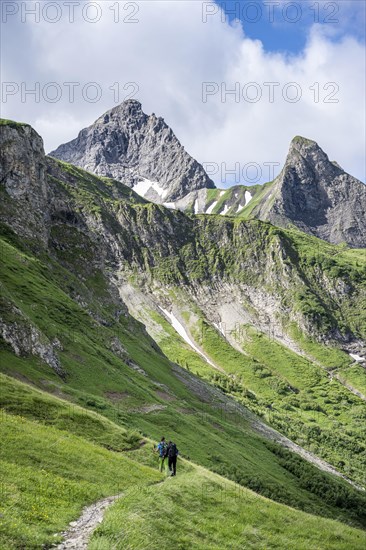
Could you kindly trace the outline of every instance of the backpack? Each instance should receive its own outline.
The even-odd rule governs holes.
[[[173,443],[169,446],[168,451],[168,456],[171,458],[176,457],[178,454],[178,450],[175,443]]]
[[[161,458],[165,458],[166,456],[167,444],[164,442],[160,442],[157,446],[158,452],[159,450],[159,455]]]

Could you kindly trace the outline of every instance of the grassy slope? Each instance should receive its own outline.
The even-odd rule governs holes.
[[[225,204],[230,201],[232,204],[226,214],[226,215],[233,216],[237,215],[241,217],[246,217],[245,214],[248,210],[249,205],[241,210],[239,214],[237,212],[239,205],[241,206],[246,203],[245,192],[249,191],[252,196],[251,202],[257,203],[257,196],[262,195],[264,188],[268,188],[266,183],[264,187],[260,185],[247,186],[243,185],[236,185],[227,189],[213,189],[207,190],[205,210],[215,202],[217,202],[211,213],[216,214],[223,210]]]
[[[239,214],[239,217],[243,219],[249,219],[252,215],[252,214],[255,209],[260,203],[263,198],[269,190],[273,183],[273,181],[266,183],[259,187],[257,191],[251,200]]]
[[[196,337],[196,341],[206,353],[225,374],[220,373],[207,363],[176,335],[174,330],[161,315],[152,314],[155,322],[159,322],[164,329],[158,342],[168,357],[214,384],[227,394],[232,396],[298,444],[314,452],[339,468],[347,475],[365,484],[364,474],[366,463],[363,442],[365,438],[364,420],[366,413],[366,404],[341,385],[328,377],[326,369],[284,347],[266,334],[261,333],[249,326],[242,326],[239,334],[234,334],[245,355],[232,348],[219,332],[203,320],[197,325],[190,325],[191,333]],[[311,343],[309,347],[315,356],[328,355],[327,359],[341,365],[349,363],[347,356],[336,350]],[[358,367],[358,378],[354,377],[355,386],[365,378],[364,368]],[[180,302],[187,304],[189,300],[181,297]],[[356,372],[354,366],[344,372]]]
[[[196,461],[220,471],[268,496],[312,512],[356,521],[360,519],[348,511],[341,511],[304,486],[298,475],[289,471],[281,458],[254,435],[243,420],[228,414],[223,417],[215,401],[206,403],[179,379],[167,360],[158,353],[139,325],[130,318],[122,315],[117,322],[107,284],[100,271],[91,268],[93,241],[69,225],[55,225],[51,236],[58,244],[62,243],[56,232],[60,232],[68,247],[61,247],[57,250],[59,262],[41,253],[35,243],[20,243],[8,232],[2,247],[3,269],[1,274],[3,299],[1,309],[6,321],[15,321],[25,327],[31,323],[37,326],[48,342],[58,338],[63,345],[58,354],[67,373],[66,382],[62,380],[46,365],[35,356],[15,357],[6,344],[2,344],[2,370],[14,376],[21,376],[43,388],[60,394],[72,401],[99,412],[129,429],[135,428],[156,438],[163,432],[171,434],[181,442],[185,453]],[[80,191],[66,182],[59,182],[54,171],[55,184],[60,185],[80,210],[96,216],[108,216],[95,199],[96,193],[102,193],[104,203],[115,209],[121,207],[122,215],[126,210],[120,202],[123,194],[115,182],[103,180],[62,163],[55,163],[61,171],[66,171]],[[168,212],[151,204],[137,205],[133,207],[137,217],[153,226],[157,211],[166,220],[184,221],[183,215]],[[117,335],[129,357],[146,371],[147,376],[138,373],[111,349],[111,342]],[[222,261],[208,248],[205,268],[198,266],[197,279],[208,269],[212,274]],[[205,236],[224,226],[230,231],[230,223],[218,216],[209,216]],[[269,233],[276,236],[277,230],[266,225],[252,222],[258,230],[258,239],[267,239]],[[351,277],[358,273],[362,276],[362,262],[357,254],[352,260]],[[163,270],[166,283],[174,272],[167,260]],[[157,404],[167,408],[151,413],[146,412],[146,407]],[[161,394],[161,384],[165,384],[169,399]],[[339,256],[328,268],[339,268]],[[67,269],[68,265],[78,269],[76,275]],[[138,203],[138,199],[131,195],[127,200]],[[78,304],[78,295],[88,306]],[[238,466],[234,472],[230,470],[233,462]],[[32,248],[37,250],[37,258],[30,252]],[[24,313],[23,319],[17,314],[17,309]],[[229,265],[236,260],[228,255]],[[154,272],[158,279],[160,266]],[[324,260],[321,249],[320,262]]]
[[[63,430],[16,415],[9,415],[3,411],[0,419],[2,438],[0,457],[2,475],[1,498],[0,545],[2,549],[19,549],[40,548],[44,544],[59,541],[62,537],[54,535],[65,528],[70,521],[78,517],[83,506],[106,496],[118,494],[137,483],[152,483],[161,480],[160,474],[146,466],[141,465],[120,453],[110,451],[91,441],[96,438],[96,432],[81,420],[81,415],[74,417],[74,423],[81,423],[77,430],[83,430],[84,437],[76,436],[69,430]],[[103,439],[103,418],[97,428],[97,438]]]
[[[191,547],[198,550],[233,548],[273,549],[294,548],[301,550],[353,550],[360,549],[365,542],[365,533],[347,528],[341,528],[337,522],[321,519],[317,522],[314,517],[271,502],[200,467],[195,467],[173,479],[169,479],[157,488],[142,488],[138,491],[128,491],[124,497],[109,510],[103,523],[94,533],[89,550],[126,549],[143,550],[147,548],[154,550],[166,547],[167,541],[174,541],[174,548],[183,550]]]
[[[65,162],[49,157],[48,162],[52,167],[55,174],[59,174],[60,178],[51,175],[47,176],[63,187],[79,204],[79,207],[84,208],[89,206],[89,210],[96,212],[101,211],[97,198],[103,200],[105,204],[116,204],[122,199],[132,204],[148,204],[145,199],[136,193],[130,188],[111,178],[98,176]]]
[[[315,291],[312,296],[308,292],[304,293],[298,292],[294,297],[301,312],[312,311],[321,315],[324,307],[324,297],[317,289],[320,279],[325,276],[328,280],[329,292],[332,299],[327,305],[333,317],[337,319],[337,325],[341,332],[346,333],[350,329],[362,338],[366,338],[366,249],[349,249],[343,244],[335,246],[314,237],[309,236],[295,229],[283,231],[286,242],[286,247],[288,255],[287,264],[294,262],[306,279],[312,284]],[[338,303],[334,291],[338,292],[343,299],[346,295],[348,299],[342,306],[342,315],[337,312]],[[355,292],[356,286],[361,292]],[[315,315],[314,322],[319,322]]]
[[[4,375],[0,374],[1,391],[0,396],[0,407],[3,412],[20,416],[28,420],[33,421],[62,430],[67,431],[74,435],[83,437],[110,450],[120,452],[140,445],[141,437],[137,432],[128,430],[95,412],[87,410],[73,403],[49,394]]]
[[[119,323],[112,323],[107,304],[105,309],[101,308],[102,299],[89,305],[111,322],[110,327],[97,325],[82,307],[68,297],[62,287],[72,287],[84,293],[82,284],[67,271],[49,260],[46,264],[4,242],[2,279],[5,299],[15,305],[51,339],[57,336],[62,342],[63,348],[58,354],[68,373],[65,383],[51,369],[34,356],[15,357],[4,344],[2,352],[1,370],[13,376],[24,377],[46,390],[57,393],[76,403],[101,413],[130,430],[135,429],[157,440],[162,433],[171,435],[179,441],[183,453],[195,461],[231,477],[239,478],[241,483],[254,488],[266,496],[318,514],[360,520],[349,510],[339,510],[331,503],[325,503],[322,497],[303,487],[298,475],[290,473],[280,459],[260,438],[253,434],[246,421],[231,413],[224,414],[217,401],[211,397],[205,401],[177,377],[169,362],[155,350],[139,325],[130,318],[122,317]],[[135,371],[109,349],[109,343],[117,334],[129,357],[145,370],[147,377]],[[162,409],[149,413],[146,407],[159,405]],[[7,408],[19,402],[18,398],[8,403]],[[7,308],[8,315],[14,315],[14,310]],[[103,297],[103,288],[99,286],[99,294]]]
[[[282,548],[287,544],[301,548],[300,543],[307,544],[307,548],[317,548],[322,539],[324,548],[358,548],[365,536],[363,532],[332,521],[316,518],[277,504],[202,468],[181,460],[178,464],[178,478],[169,480],[158,488],[148,486],[164,479],[156,470],[156,458],[147,445],[138,449],[118,453],[104,448],[110,444],[110,432],[119,437],[126,449],[126,431],[102,417],[79,407],[70,408],[69,403],[2,375],[2,411],[1,422],[2,444],[0,454],[2,478],[0,545],[4,550],[37,548],[60,541],[60,532],[79,515],[83,506],[108,495],[124,493],[124,497],[111,509],[102,525],[97,530],[90,545],[91,549],[129,548],[133,549],[158,548],[164,541],[175,541],[176,548],[231,548],[239,546],[243,540],[254,547],[255,542],[261,542],[261,547]],[[279,530],[278,525],[285,515],[287,519]],[[226,519],[224,527],[221,520],[224,514]],[[73,435],[82,431],[83,437]]]
[[[366,397],[366,373],[365,368],[357,364],[353,364],[353,365],[345,368],[341,368],[336,371],[342,381],[349,384],[356,389]]]

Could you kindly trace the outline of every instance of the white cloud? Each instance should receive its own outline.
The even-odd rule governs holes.
[[[225,163],[229,170],[239,161],[241,169],[248,163],[283,162],[292,136],[299,134],[314,139],[348,171],[364,179],[365,119],[364,91],[365,49],[356,39],[346,35],[335,42],[329,34],[329,25],[313,25],[305,49],[297,56],[266,52],[260,42],[247,38],[239,24],[222,23],[220,17],[211,17],[205,25],[202,21],[202,6],[200,2],[140,2],[137,23],[114,23],[111,7],[115,2],[100,2],[103,18],[96,24],[86,23],[80,16],[81,6],[75,10],[75,22],[70,24],[62,1],[63,17],[58,23],[35,22],[21,23],[15,16],[4,25],[2,77],[4,81],[25,82],[28,87],[38,80],[41,84],[56,81],[62,89],[62,100],[54,104],[42,100],[36,104],[31,97],[22,103],[19,94],[2,104],[2,116],[30,122],[43,135],[47,151],[75,137],[78,130],[91,123],[105,111],[115,105],[111,85],[119,81],[121,87],[128,82],[136,82],[140,88],[136,98],[142,101],[145,112],[161,115],[173,129],[188,151],[201,162]],[[256,82],[262,87],[263,99],[257,103],[235,102],[230,95],[224,103],[218,93],[202,103],[202,82],[224,83],[229,90],[239,83],[241,93],[246,83]],[[86,82],[98,82],[103,92],[101,100],[90,104],[81,97],[80,89]],[[283,100],[281,91],[288,82],[297,82],[302,91],[302,99],[297,104]],[[333,81],[339,86],[338,103],[324,103],[325,98],[333,89],[323,90],[323,85]],[[70,104],[64,82],[80,82],[81,86],[75,89],[76,101]],[[268,87],[262,85],[266,82],[278,82],[273,103],[268,102]],[[314,103],[314,92],[309,89],[317,81],[320,86],[320,103]],[[132,88],[121,90],[121,101]],[[124,11],[122,2],[120,14],[124,18],[131,10]]]

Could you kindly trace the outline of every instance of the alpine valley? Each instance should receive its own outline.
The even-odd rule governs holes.
[[[284,167],[277,178],[263,185],[218,189],[202,167],[186,151],[161,117],[145,115],[139,102],[130,99],[106,113],[71,141],[45,156],[42,139],[28,124],[0,120],[1,260],[0,342],[1,352],[1,460],[0,547],[6,549],[52,548],[127,549],[245,549],[348,550],[364,548],[366,541],[366,186],[329,159],[316,142],[298,136],[292,140]],[[152,446],[163,435],[176,442],[180,452],[176,478],[160,473]],[[100,514],[87,532],[85,521],[78,522],[84,507],[94,503]]]

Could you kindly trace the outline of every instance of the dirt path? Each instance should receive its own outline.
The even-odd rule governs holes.
[[[122,495],[116,495],[101,500],[85,508],[84,509],[79,519],[70,523],[69,529],[63,533],[64,541],[56,547],[59,550],[87,550],[89,539],[92,533],[98,525],[102,522],[106,509]]]

